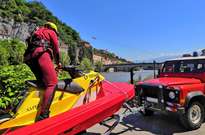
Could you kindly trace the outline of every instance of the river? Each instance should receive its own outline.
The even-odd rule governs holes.
[[[112,82],[129,82],[130,80],[130,72],[104,72],[102,73],[104,77],[108,80]],[[154,71],[152,70],[144,70],[140,71],[135,71],[134,74],[134,80],[144,80],[148,79],[153,78],[154,74]]]

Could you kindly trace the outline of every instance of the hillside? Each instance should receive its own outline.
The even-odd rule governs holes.
[[[47,21],[50,21],[55,23],[58,27],[59,35],[61,50],[67,53],[71,62],[71,64],[75,64],[80,62],[83,58],[87,58],[91,60],[91,62],[93,62],[93,48],[90,44],[88,48],[88,46],[84,45],[84,42],[80,37],[79,33],[75,30],[61,21],[56,17],[40,2],[35,1],[31,1],[27,2],[26,0],[0,0],[0,39],[17,38],[23,41],[28,37],[30,32],[37,26],[42,25]],[[102,56],[109,55],[109,58],[119,59],[115,55],[114,57],[110,57],[111,56],[109,52],[103,53],[100,49],[99,51],[95,51],[98,49],[94,49],[94,51],[101,56],[102,53],[104,55]],[[120,58],[119,61],[121,61]]]
[[[94,47],[93,52],[93,57],[94,61],[100,61],[104,64],[114,64],[127,63],[131,63],[131,62],[126,60],[126,59],[121,58],[113,53],[110,52],[102,49],[95,49]]]
[[[43,25],[46,21],[51,21],[57,24],[59,33],[60,44],[61,48],[66,49],[66,54],[68,51],[68,54],[70,58],[72,65],[80,61],[78,60],[83,58],[81,57],[86,57],[90,59],[92,59],[92,53],[90,53],[92,49],[92,47],[88,48],[85,47],[80,45],[81,39],[78,32],[65,24],[56,17],[48,10],[46,8],[42,3],[35,1],[28,2],[25,0],[0,0],[0,38],[2,39],[13,38],[17,38],[23,41],[28,37],[30,32],[37,26]]]

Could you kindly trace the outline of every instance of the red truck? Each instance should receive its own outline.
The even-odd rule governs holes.
[[[186,129],[191,130],[199,128],[204,120],[205,116],[205,56],[201,56],[197,57],[184,57],[166,61],[163,65],[157,77],[153,79],[147,80],[143,82],[139,82],[135,87],[136,91],[136,95],[135,100],[138,105],[144,107],[142,114],[146,116],[153,115],[154,111],[165,112],[171,112],[178,113],[179,118],[182,124]]]

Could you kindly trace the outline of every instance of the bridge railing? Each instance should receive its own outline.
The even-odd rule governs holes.
[[[101,72],[106,72],[110,70],[111,68],[112,70],[112,71],[116,72],[121,71],[126,72],[130,72],[130,70],[134,68],[137,69],[152,70],[156,69],[160,69],[160,68],[162,65],[162,63],[152,62],[154,63],[137,63],[121,64],[113,64],[105,65],[101,68]]]

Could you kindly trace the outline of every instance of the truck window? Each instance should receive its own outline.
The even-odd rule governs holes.
[[[183,73],[187,73],[192,72],[196,69],[195,65],[196,67],[195,62],[191,61],[180,61],[180,67],[179,65],[180,69],[179,67],[179,72]]]
[[[164,66],[162,71],[164,72],[171,73],[192,73],[205,72],[205,60],[181,60],[177,61],[171,61],[165,62]]]
[[[198,61],[197,70],[199,72],[204,72],[205,70],[205,60],[200,60]]]
[[[176,62],[166,62],[164,65],[163,70],[161,71],[169,73],[175,72],[176,68],[176,64],[177,66]]]
[[[164,69],[164,72],[173,72],[174,66],[175,65],[173,65],[169,64],[171,65],[166,65]]]

